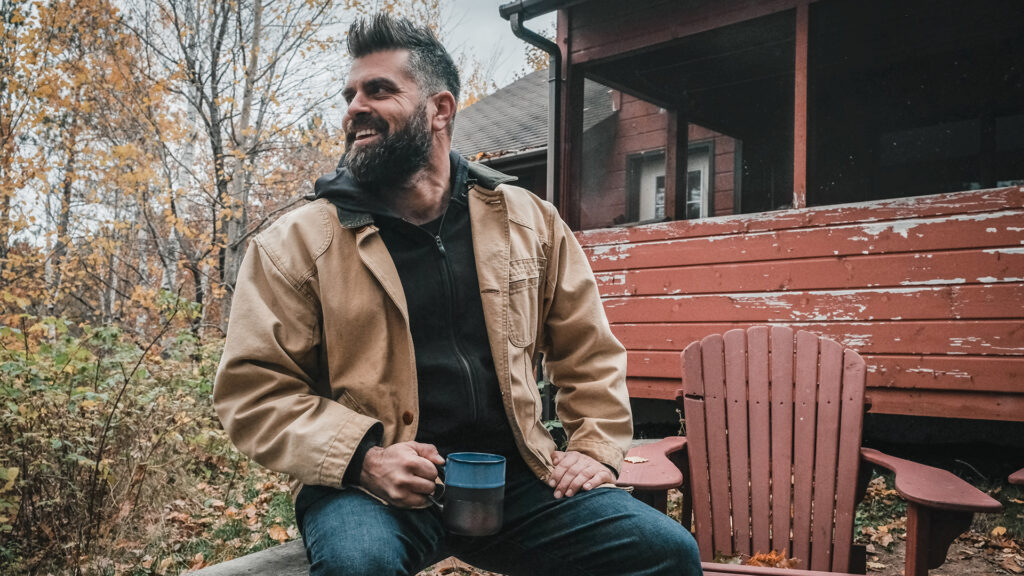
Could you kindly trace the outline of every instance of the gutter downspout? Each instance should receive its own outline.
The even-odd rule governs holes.
[[[560,199],[558,184],[561,173],[559,147],[561,143],[561,132],[560,128],[562,80],[561,76],[562,60],[561,50],[557,44],[535,32],[524,27],[524,16],[522,0],[515,6],[506,5],[501,8],[513,10],[507,17],[510,22],[512,31],[517,37],[549,54],[549,105],[546,184],[547,188],[546,200],[558,207]]]

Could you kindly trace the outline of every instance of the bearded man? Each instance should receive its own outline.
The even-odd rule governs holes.
[[[381,14],[352,26],[347,43],[354,61],[344,90],[346,153],[337,171],[316,181],[317,200],[290,213],[252,241],[239,274],[224,354],[213,395],[223,425],[239,449],[270,469],[289,473],[297,482],[296,515],[314,574],[412,574],[449,555],[502,574],[545,575],[700,574],[694,539],[681,526],[612,485],[633,433],[625,380],[626,353],[610,331],[586,257],[552,205],[508,183],[515,179],[465,160],[449,149],[460,85],[457,70],[446,50],[428,29]],[[496,535],[474,537],[451,534],[428,499],[446,456],[457,451],[487,452],[507,458],[503,525]],[[569,440],[560,452],[542,422],[535,372],[542,353],[545,372],[559,389],[555,406]]]

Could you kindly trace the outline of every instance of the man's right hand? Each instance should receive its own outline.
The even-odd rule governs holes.
[[[438,472],[437,467],[444,464],[444,460],[433,445],[411,441],[392,445],[385,448],[373,447],[366,453],[360,477],[360,485],[391,504],[403,508],[423,508],[429,503],[428,496],[433,493]]]

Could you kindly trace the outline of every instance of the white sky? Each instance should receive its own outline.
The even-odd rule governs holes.
[[[493,79],[499,88],[511,82],[516,72],[523,68],[527,43],[514,36],[509,23],[498,14],[498,7],[510,0],[451,0],[451,13],[445,23],[447,30],[447,44],[450,51],[457,52],[463,51],[474,56],[482,63],[493,71]],[[556,15],[554,11],[543,16],[531,19],[526,22],[526,28],[539,32],[553,32]]]

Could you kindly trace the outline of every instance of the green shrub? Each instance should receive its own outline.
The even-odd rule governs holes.
[[[214,480],[227,485],[243,460],[228,442],[213,413],[210,396],[219,355],[219,342],[203,346],[187,328],[173,335],[164,330],[154,341],[140,344],[118,328],[77,325],[62,319],[25,318],[18,327],[0,326],[0,504],[0,574],[68,569],[77,572],[107,573],[120,552],[126,562],[152,548],[150,540],[161,540],[150,526],[168,515],[169,503],[182,502],[186,508],[197,483]]]

